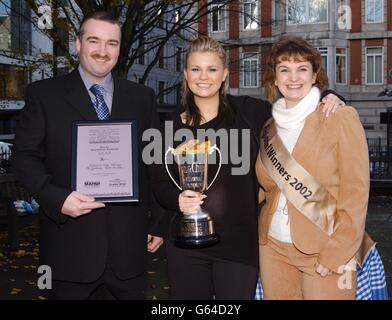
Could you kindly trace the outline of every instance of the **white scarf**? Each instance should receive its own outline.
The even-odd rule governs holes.
[[[286,102],[284,98],[281,98],[274,103],[272,109],[272,115],[277,124],[277,126],[287,130],[295,129],[302,125],[308,115],[314,111],[317,107],[319,103],[321,94],[319,89],[317,87],[313,86],[309,92],[303,99],[299,101],[297,105],[291,108],[286,108]]]

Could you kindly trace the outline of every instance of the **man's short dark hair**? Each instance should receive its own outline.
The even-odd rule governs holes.
[[[82,21],[80,25],[80,27],[77,36],[81,39],[84,33],[84,28],[86,21],[94,19],[94,20],[105,21],[114,24],[118,25],[121,31],[121,27],[119,23],[117,18],[110,12],[106,11],[95,11],[85,16]]]

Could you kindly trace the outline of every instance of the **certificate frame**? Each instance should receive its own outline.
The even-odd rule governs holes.
[[[106,203],[125,202],[139,202],[139,183],[137,129],[137,123],[135,120],[131,121],[108,121],[74,121],[72,127],[72,148],[71,185],[72,189],[92,197],[97,201]]]

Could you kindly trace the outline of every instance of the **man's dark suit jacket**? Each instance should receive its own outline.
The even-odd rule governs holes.
[[[142,273],[145,269],[147,257],[147,232],[158,236],[158,221],[149,222],[149,213],[151,198],[147,170],[141,159],[143,143],[141,138],[143,130],[157,126],[158,117],[155,108],[155,98],[152,90],[144,86],[114,77],[114,87],[111,120],[137,120],[138,130],[139,176],[139,195],[140,199],[139,203],[108,205],[76,219],[62,214],[61,209],[67,196],[71,193],[71,168],[72,122],[82,120],[98,120],[93,104],[77,69],[65,76],[36,82],[29,85],[26,90],[26,104],[20,116],[15,139],[13,166],[18,178],[26,188],[38,200],[43,213],[40,218],[40,263],[51,266],[53,279],[80,282],[89,282],[97,280],[109,263],[118,278],[127,279]]]

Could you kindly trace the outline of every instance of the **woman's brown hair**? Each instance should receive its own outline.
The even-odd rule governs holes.
[[[293,59],[295,61],[308,61],[311,63],[313,71],[316,75],[315,85],[323,92],[328,86],[328,78],[326,72],[322,67],[321,56],[318,50],[305,40],[303,38],[294,36],[285,36],[273,45],[272,49],[267,59],[265,72],[263,78],[266,97],[272,103],[282,96],[278,88],[275,84],[276,76],[276,66],[281,62]]]

